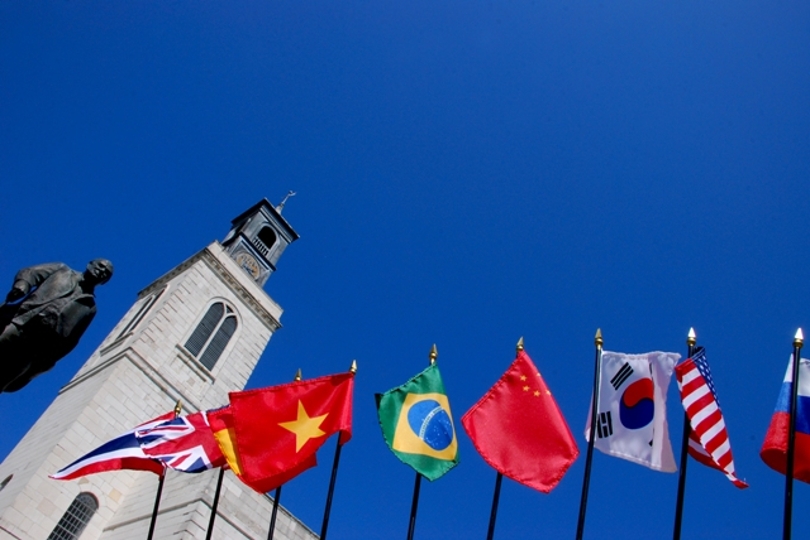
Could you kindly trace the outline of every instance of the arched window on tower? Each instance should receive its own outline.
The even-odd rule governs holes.
[[[222,302],[213,303],[185,344],[185,348],[195,357],[210,371],[216,363],[233,335],[237,327],[237,320],[235,312],[231,307]]]
[[[256,248],[260,251],[263,256],[267,257],[271,249],[275,244],[277,240],[277,233],[270,227],[265,225],[259,232],[253,243]]]
[[[46,540],[73,540],[78,539],[83,531],[98,508],[98,501],[93,494],[86,492],[82,492],[75,498]]]

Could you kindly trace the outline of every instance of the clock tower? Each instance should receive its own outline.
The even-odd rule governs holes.
[[[281,211],[287,198],[275,208],[266,198],[232,220],[232,229],[221,244],[237,263],[259,286],[263,286],[276,267],[276,263],[287,246],[300,237],[282,216]],[[287,197],[294,195],[293,191]]]

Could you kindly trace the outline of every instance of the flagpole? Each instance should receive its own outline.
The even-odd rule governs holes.
[[[492,540],[494,536],[494,532],[499,502],[501,488],[503,476],[501,472],[497,472],[496,481],[493,495],[493,499],[487,536],[487,540]],[[516,346],[516,352],[519,353],[524,350],[524,342],[523,337],[520,337]]]
[[[217,511],[220,494],[224,476],[224,467],[220,467],[217,483],[213,500],[206,538],[206,540],[211,540]]]
[[[409,526],[407,540],[412,540],[414,535],[415,527],[421,483],[421,475],[417,471],[415,480],[411,511],[409,521]],[[434,365],[438,356],[437,345],[434,342],[429,354],[429,364]]]
[[[270,523],[268,535],[268,540],[273,540],[278,507],[280,503],[281,491],[283,485],[276,487],[275,493],[273,497],[273,506]]]
[[[159,482],[149,528],[147,540],[152,540],[156,523],[156,519],[159,509],[160,501],[164,483],[166,471],[166,468],[164,464],[163,470],[160,475]],[[177,400],[174,410],[174,417],[177,418],[182,410],[182,401]]]
[[[269,525],[268,536],[268,540],[272,540],[274,536],[275,525],[280,498],[283,485],[277,487],[275,493],[273,497],[273,508],[271,513],[271,517]],[[302,380],[302,371],[299,367],[294,377],[294,382],[298,382]]]
[[[487,540],[493,540],[498,507],[501,487],[503,477],[502,473],[498,472],[496,478],[491,512],[487,536]]]
[[[590,417],[590,434],[588,442],[582,492],[576,537],[577,540],[582,540],[584,532],[585,517],[589,487],[591,467],[595,436],[596,421],[600,394],[601,364],[603,341],[601,330],[598,328],[594,339],[595,347],[595,362],[594,377],[593,398]]]
[[[790,409],[789,408],[790,420],[788,438],[787,459],[785,475],[786,479],[785,490],[784,516],[783,531],[783,540],[790,540],[791,536],[792,514],[792,504],[795,450],[795,442],[797,401],[799,382],[799,366],[803,341],[803,334],[800,327],[795,334],[793,344],[792,377]]]
[[[329,486],[320,537],[320,540],[326,540],[327,536],[327,532],[331,509],[334,490],[342,447],[343,445],[340,440],[340,434],[338,437]],[[357,371],[357,364],[356,360],[353,360],[349,372],[355,375]]]
[[[680,461],[680,466],[678,488],[674,529],[673,534],[673,540],[680,540],[683,511],[683,506],[685,491],[688,450],[691,429],[689,417],[684,410],[683,433]],[[693,356],[696,343],[696,335],[694,329],[690,328],[687,339],[687,344],[688,348],[687,359]]]
[[[421,475],[417,471],[414,487],[411,511],[410,515],[408,532],[407,536],[407,540],[413,540],[417,513],[421,481]]]

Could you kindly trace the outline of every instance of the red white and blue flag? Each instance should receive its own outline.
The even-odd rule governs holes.
[[[791,357],[786,374],[778,397],[777,404],[760,453],[762,460],[771,468],[783,474],[786,472],[786,462],[790,416],[789,412],[792,386],[792,370],[793,362]],[[799,365],[799,382],[797,402],[794,465],[794,478],[810,484],[810,360],[801,359]]]
[[[69,480],[95,473],[124,469],[150,471],[161,475],[164,470],[163,464],[145,454],[135,435],[136,430],[152,427],[174,418],[175,412],[170,412],[151,420],[109,441],[53,474],[49,477],[59,480]]]
[[[675,371],[680,391],[681,400],[691,427],[689,438],[688,454],[699,462],[707,466],[721,471],[738,488],[747,488],[748,484],[739,479],[736,475],[729,439],[724,419],[717,398],[714,385],[706,358],[704,347],[698,347],[692,357],[677,365]]]
[[[183,472],[196,473],[225,465],[226,461],[213,434],[205,410],[185,416],[176,418],[151,427],[138,429],[135,434],[145,454],[160,461],[168,467]]]

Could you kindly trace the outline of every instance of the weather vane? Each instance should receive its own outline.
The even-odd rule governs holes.
[[[290,190],[281,202],[281,203],[276,206],[276,211],[281,212],[285,205],[288,199],[296,195],[296,192]]]

